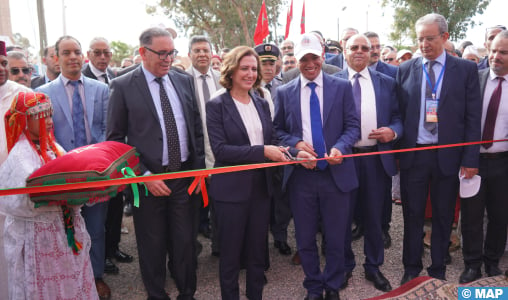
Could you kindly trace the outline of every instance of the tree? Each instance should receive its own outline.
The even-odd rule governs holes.
[[[30,44],[30,40],[19,33],[14,33],[13,36],[13,40],[15,45],[19,45],[20,46],[24,49],[26,49],[27,53],[30,53],[31,56],[31,51],[33,50],[33,46]]]
[[[147,6],[147,13],[151,14],[162,13],[175,22],[176,27],[183,28],[186,34],[195,35],[207,35],[211,40],[216,52],[223,47],[233,47],[239,45],[246,45],[253,46],[253,35],[257,22],[257,18],[261,5],[262,0],[194,0],[190,1],[182,0],[158,0],[157,6]],[[272,21],[271,27],[280,25],[272,22],[278,18],[279,11],[287,0],[265,0],[268,17]]]
[[[122,59],[131,56],[133,52],[134,49],[135,48],[123,42],[119,41],[112,41],[110,45],[111,48],[113,53],[112,61],[113,61],[117,64],[115,65],[120,65]]]
[[[415,23],[417,19],[429,13],[438,13],[444,16],[448,22],[450,37],[453,40],[463,39],[468,28],[478,25],[471,19],[477,14],[482,14],[489,4],[491,0],[383,0],[383,6],[391,4],[395,9],[393,31],[390,35],[390,39],[395,42],[403,42],[409,38],[413,42],[416,40]]]

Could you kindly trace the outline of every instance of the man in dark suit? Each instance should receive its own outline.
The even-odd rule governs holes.
[[[277,102],[274,125],[281,143],[307,152],[319,158],[328,158],[318,162],[316,169],[310,170],[299,167],[288,167],[284,175],[283,185],[287,187],[294,220],[297,246],[305,276],[303,284],[307,291],[307,299],[323,299],[323,291],[327,300],[339,299],[338,290],[344,279],[344,246],[349,208],[351,193],[358,185],[353,159],[343,159],[340,155],[351,153],[353,144],[359,139],[359,125],[350,83],[345,80],[325,74],[321,68],[323,61],[323,48],[317,36],[311,33],[302,35],[295,51],[295,56],[298,60],[301,76],[278,89],[276,93]],[[319,219],[326,234],[326,265],[323,272],[320,271],[320,262],[316,239]]]
[[[394,66],[387,64],[380,60],[381,46],[378,33],[368,31],[364,35],[370,40],[371,46],[369,68],[376,71],[386,75],[395,79],[398,68]]]
[[[121,237],[121,228],[123,213],[123,198],[126,193],[122,192],[116,196],[111,198],[108,202],[108,209],[105,226],[106,234],[106,240],[105,244],[106,248],[106,256],[104,268],[104,272],[110,274],[117,274],[120,270],[113,262],[114,257],[118,262],[129,263],[133,261],[133,257],[119,249],[119,244]],[[99,37],[95,37],[90,43],[87,55],[89,59],[89,63],[82,68],[83,75],[87,77],[104,83],[109,85],[110,80],[114,78],[114,72],[108,67],[112,57],[112,53],[108,42],[105,38]]]
[[[177,53],[170,33],[162,28],[154,27],[146,30],[141,34],[139,52],[143,59],[142,66],[112,81],[108,114],[107,140],[126,142],[135,147],[140,155],[140,169],[144,175],[204,168],[204,152],[202,127],[191,77],[171,70],[170,66]],[[159,180],[144,182],[149,194],[145,197],[145,191],[141,191],[139,208],[134,207],[133,212],[141,274],[149,299],[170,299],[164,290],[166,275],[166,257],[170,257],[169,267],[179,292],[178,299],[192,299],[196,289],[196,256],[193,232],[192,204],[187,191],[190,181],[186,178],[165,181]]]
[[[342,31],[341,38],[339,42],[343,50],[343,53],[341,53],[333,57],[326,60],[325,61],[326,64],[330,64],[335,66],[341,69],[341,70],[347,68],[347,63],[345,60],[346,49],[345,48],[347,42],[350,37],[354,35],[359,33],[357,29],[353,28],[347,28]]]
[[[490,53],[490,49],[492,42],[496,36],[496,35],[502,31],[507,29],[506,26],[502,25],[495,25],[497,26],[490,27],[486,29],[485,36],[485,40],[484,45],[489,54]],[[480,60],[478,64],[478,69],[480,70],[489,68],[489,56],[487,56]]]
[[[361,138],[354,144],[353,153],[365,153],[392,150],[394,141],[402,136],[402,125],[399,113],[394,79],[368,68],[371,44],[368,38],[363,35],[353,35],[346,44],[347,51],[346,58],[349,67],[337,74],[341,78],[352,81],[353,89],[353,94],[358,105],[361,128]],[[384,277],[379,268],[383,264],[384,256],[384,250],[382,232],[382,218],[386,195],[390,195],[391,185],[391,178],[396,172],[395,158],[393,154],[364,156],[354,159],[359,183],[359,187],[353,194],[351,206],[350,222],[356,205],[361,205],[365,235],[364,250],[366,258],[364,266],[366,279],[373,282],[377,289],[386,292],[391,290],[391,286],[388,280]],[[351,243],[351,237],[348,233],[345,246],[346,258],[346,280],[350,277],[355,264]]]
[[[447,55],[444,49],[444,44],[449,37],[448,26],[444,17],[438,14],[429,14],[416,21],[416,29],[418,44],[423,56],[406,62],[399,66],[397,77],[397,91],[404,128],[404,135],[399,143],[402,148],[421,147],[478,141],[480,139],[481,101],[477,68],[474,63]],[[430,276],[445,280],[445,258],[448,248],[459,182],[458,176],[459,172],[467,178],[474,176],[478,171],[478,156],[479,146],[468,146],[433,150],[406,152],[400,154],[401,201],[403,206],[404,228],[403,261],[405,270],[401,285],[418,276],[423,268],[422,259],[423,227],[426,201],[430,185],[430,195],[432,207],[432,231],[431,250],[432,264],[427,270]]]
[[[43,52],[42,62],[46,65],[46,70],[45,74],[43,74],[37,77],[32,78],[31,84],[31,88],[34,89],[47,83],[57,78],[60,73],[60,67],[57,61],[55,50],[55,46],[53,45],[45,48]]]
[[[459,279],[459,283],[466,283],[481,278],[481,266],[483,261],[488,276],[496,276],[503,273],[498,266],[500,260],[504,253],[507,235],[508,205],[506,198],[508,191],[508,142],[483,143],[480,148],[480,161],[479,174],[481,178],[481,185],[478,194],[470,198],[463,198],[461,202],[461,224],[463,243],[462,249],[464,258],[465,268]],[[482,141],[505,139],[508,137],[508,130],[506,126],[508,120],[508,30],[499,32],[490,47],[489,61],[490,68],[479,71],[481,94],[483,98],[482,123]],[[483,237],[483,224],[485,208],[487,212],[488,221],[485,239]]]

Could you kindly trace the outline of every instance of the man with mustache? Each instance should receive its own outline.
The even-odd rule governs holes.
[[[32,69],[27,60],[23,52],[17,51],[11,51],[7,53],[7,57],[9,64],[9,79],[25,86],[29,88],[31,87],[31,83]]]

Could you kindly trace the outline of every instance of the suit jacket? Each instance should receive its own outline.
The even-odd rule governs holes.
[[[135,147],[140,155],[140,168],[142,173],[148,170],[152,173],[163,173],[162,156],[163,143],[162,130],[153,100],[142,69],[139,67],[120,77],[116,78],[110,82],[110,101],[108,111],[107,134],[107,140],[122,142],[127,138],[127,143]],[[188,145],[193,168],[198,169],[204,168],[204,152],[202,126],[197,106],[191,77],[171,70],[168,74],[170,80],[175,89],[181,103],[189,136]]]
[[[394,79],[379,72],[368,69],[369,71],[374,89],[376,104],[376,108],[377,128],[384,127],[390,127],[396,134],[398,139],[402,138],[403,132],[402,123],[400,117],[397,98],[396,97],[396,88]],[[394,154],[386,154],[384,155],[379,155],[384,169],[388,176],[394,176],[397,172]],[[384,144],[378,141],[377,145],[378,151],[385,151],[392,150],[395,140]],[[336,74],[340,78],[349,80],[348,68]]]
[[[285,84],[292,80],[300,75],[300,71],[298,68],[294,68],[285,73],[284,72],[284,77],[282,78],[283,84]],[[330,64],[324,63],[322,65],[322,70],[323,72],[331,75],[341,71],[341,68],[335,66]]]
[[[479,77],[480,89],[480,93],[482,101],[483,104],[484,93],[485,91],[485,87],[489,77],[490,72],[490,68],[485,68],[487,69],[482,69],[478,71]]]
[[[69,100],[60,74],[58,78],[36,89],[36,91],[44,93],[48,95],[53,105],[53,113],[54,131],[57,142],[68,152],[76,147],[74,141],[74,132],[72,118],[72,112],[69,105]],[[83,83],[86,107],[86,115],[90,131],[91,139],[90,144],[101,142],[105,140],[106,126],[106,118],[108,103],[108,86],[101,82],[83,76]]]
[[[340,53],[340,54],[333,56],[333,57],[326,60],[325,61],[326,64],[330,64],[338,67],[341,69],[343,69],[343,62],[344,58],[343,57],[343,53]]]
[[[36,89],[36,88],[45,84],[46,84],[45,78],[45,74],[32,78],[31,83],[31,87],[32,89]]]
[[[83,75],[87,77],[91,78],[95,80],[99,80],[91,70],[89,63],[87,63],[83,65],[82,71]],[[109,80],[111,80],[116,77],[116,75],[114,71],[110,68],[108,67],[106,70],[106,72],[109,78]]]
[[[478,70],[488,69],[489,67],[489,61],[488,56],[480,60],[480,61],[477,66],[478,68]]]
[[[350,82],[346,80],[342,79],[323,73],[323,134],[327,153],[330,153],[331,148],[337,148],[343,154],[351,154],[354,143],[358,140],[360,133],[359,120],[356,111]],[[277,89],[277,104],[275,112],[274,124],[278,137],[283,145],[295,147],[298,142],[303,140],[300,91],[301,87],[301,80],[300,77]],[[345,158],[341,164],[335,165],[329,165],[329,169],[338,188],[344,192],[348,192],[358,187],[358,183],[354,164],[353,160]],[[286,168],[284,176],[283,184],[286,183],[294,168],[293,164],[292,166]]]
[[[438,106],[438,144],[442,145],[467,142],[481,141],[481,120],[482,104],[477,67],[473,62],[451,56],[447,54],[445,70],[442,81],[440,100]],[[397,92],[404,129],[404,135],[400,141],[401,148],[410,148],[415,147],[418,134],[418,126],[420,118],[420,112],[422,80],[422,57],[407,61],[400,65],[396,80],[397,84]],[[444,175],[456,174],[461,166],[473,168],[477,168],[479,163],[479,145],[438,149],[438,161],[440,168]],[[407,169],[411,167],[415,152],[400,153],[400,169]]]
[[[398,69],[396,66],[390,65],[379,60],[378,62],[375,70],[394,79],[396,78],[396,74]]]
[[[229,92],[228,91],[209,101],[206,105],[208,133],[211,145],[215,158],[215,163],[214,167],[218,167],[265,162],[264,151],[264,145],[257,145],[251,146],[248,134],[241,117]],[[250,170],[240,172],[217,174],[212,176],[210,183],[210,193],[215,199],[226,202],[242,202],[246,200],[248,195],[252,194],[252,191],[260,187],[253,185],[253,176],[260,170]],[[262,124],[264,141],[265,145],[272,145],[276,144],[275,134],[267,101],[252,93],[251,94],[252,100],[256,108]],[[262,170],[266,173],[266,186],[270,195],[272,190],[272,168],[266,168]]]

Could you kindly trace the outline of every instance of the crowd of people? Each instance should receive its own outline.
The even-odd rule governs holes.
[[[325,40],[319,31],[302,34],[296,41],[224,48],[215,56],[210,38],[197,35],[189,38],[188,65],[174,46],[175,32],[158,26],[142,31],[135,56],[123,58],[120,68],[111,68],[112,52],[108,41],[100,36],[90,41],[86,55],[78,39],[65,35],[43,52],[44,72],[35,77],[25,50],[0,46],[0,165],[0,188],[20,187],[35,169],[75,148],[108,140],[134,145],[139,153],[141,176],[198,169],[259,163],[296,161],[284,166],[212,175],[205,182],[210,202],[205,208],[200,184],[189,194],[191,179],[151,180],[139,186],[140,207],[132,207],[130,191],[125,191],[105,202],[92,205],[36,208],[26,194],[0,198],[0,267],[1,299],[111,299],[111,292],[102,275],[120,272],[114,262],[131,263],[134,257],[119,249],[123,212],[133,215],[140,272],[148,299],[169,299],[165,286],[168,270],[178,290],[178,299],[195,299],[197,257],[203,249],[197,238],[199,234],[211,239],[210,255],[219,257],[219,276],[222,299],[240,299],[239,271],[246,268],[246,298],[263,299],[264,273],[270,266],[268,238],[270,231],[277,251],[302,267],[307,300],[340,300],[339,291],[347,287],[356,263],[351,241],[364,237],[364,277],[383,293],[392,290],[392,283],[383,274],[384,251],[391,246],[390,227],[393,200],[401,201],[404,224],[401,285],[421,275],[426,210],[431,212],[431,265],[426,268],[428,276],[445,280],[456,207],[461,207],[460,224],[464,269],[458,282],[466,284],[482,277],[482,264],[488,277],[500,275],[499,262],[504,253],[507,237],[508,142],[492,142],[508,138],[508,32],[503,25],[485,29],[485,55],[469,41],[456,48],[449,39],[448,24],[443,16],[429,13],[416,21],[417,51],[382,45],[376,32],[359,33],[354,27],[343,30],[340,41]],[[294,219],[296,246],[288,245],[288,225]],[[459,194],[460,185],[475,185],[478,190],[466,196]],[[82,245],[81,250],[69,246],[70,232]],[[323,238],[320,250],[315,240],[319,232]],[[457,143],[473,143],[465,146],[445,147]],[[411,149],[394,155],[394,149]],[[326,263],[321,267],[320,251]]]

